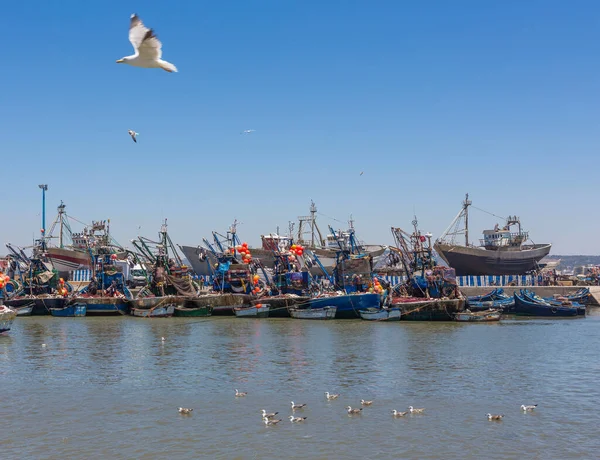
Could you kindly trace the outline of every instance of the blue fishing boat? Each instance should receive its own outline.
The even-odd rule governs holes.
[[[80,291],[71,298],[69,305],[73,304],[86,305],[86,316],[101,316],[124,315],[128,313],[129,309],[129,300],[133,298],[125,283],[124,277],[120,267],[114,263],[117,258],[116,254],[109,249],[106,250],[99,250],[97,254],[93,254],[94,266],[94,274],[87,286]]]
[[[379,294],[371,293],[354,293],[352,294],[335,294],[331,295],[325,294],[320,297],[313,297],[303,303],[302,308],[318,309],[326,307],[336,307],[335,319],[345,319],[360,318],[360,310],[366,310],[374,308],[379,308],[381,300]]]
[[[569,307],[552,305],[546,302],[538,302],[530,300],[523,296],[515,292],[514,297],[515,301],[514,312],[517,315],[547,317],[578,317],[578,310],[574,307]]]
[[[57,317],[82,317],[86,316],[86,304],[73,304],[60,308],[51,308],[50,311],[51,315]]]
[[[505,313],[509,313],[513,308],[515,303],[513,297],[509,297],[505,299],[499,299],[487,301],[473,301],[469,300],[467,303],[467,307],[470,311],[475,312],[484,311],[492,309],[500,310]]]
[[[501,288],[497,288],[486,294],[477,296],[468,296],[467,299],[468,303],[475,302],[487,302],[499,300],[506,300],[512,298],[503,292],[505,291]]]
[[[577,308],[578,315],[582,316],[586,316],[586,306],[574,301],[570,301],[565,297],[549,297],[543,298],[538,295],[534,292],[523,288],[520,292],[523,297],[530,301],[537,302],[547,303],[551,305],[557,306],[561,306]]]

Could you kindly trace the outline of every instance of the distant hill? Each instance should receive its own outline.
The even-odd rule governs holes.
[[[542,263],[548,259],[560,259],[560,262],[557,267],[557,270],[570,270],[577,266],[590,265],[600,265],[600,255],[548,255],[545,259],[541,261]]]

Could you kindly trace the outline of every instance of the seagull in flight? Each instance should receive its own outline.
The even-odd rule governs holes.
[[[128,133],[131,137],[134,142],[137,143],[137,139],[135,138],[140,134],[132,130],[128,130]]]
[[[116,63],[123,63],[138,67],[147,68],[160,68],[170,73],[177,72],[177,68],[173,64],[161,59],[162,55],[162,44],[152,30],[147,28],[136,14],[132,14],[130,18],[129,35],[129,39],[135,51],[134,55],[126,56],[116,61]]]
[[[364,171],[361,171],[360,174],[361,177],[364,173]]]
[[[256,131],[253,129],[247,129],[249,130],[245,130],[240,133],[241,134],[252,134],[250,133],[254,132]]]

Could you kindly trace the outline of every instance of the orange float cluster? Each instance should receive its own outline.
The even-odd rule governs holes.
[[[234,255],[236,250],[242,257],[242,261],[247,264],[251,263],[252,259],[252,256],[248,247],[248,245],[245,241],[242,245],[239,245],[234,248],[236,249],[231,249],[232,254],[233,253]]]
[[[10,277],[7,275],[0,273],[0,289],[4,289],[4,288],[9,281],[10,281]]]
[[[294,244],[290,247],[290,252],[294,255],[298,256],[302,256],[303,254],[304,249],[303,246]]]
[[[373,281],[373,285],[369,290],[369,292],[372,292],[380,294],[383,292],[383,288],[380,284],[379,280],[376,278],[374,278]]]
[[[63,296],[65,297],[68,295],[68,291],[66,287],[65,286],[65,282],[63,278],[61,278],[60,277],[59,282],[58,294]]]

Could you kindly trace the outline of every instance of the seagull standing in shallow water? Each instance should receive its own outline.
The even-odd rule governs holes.
[[[327,400],[332,400],[336,399],[341,395],[337,394],[330,394],[329,392],[325,392],[325,397],[326,395]]]
[[[361,404],[364,406],[368,406],[373,404],[373,401],[372,400],[368,401],[368,400],[361,399]]]
[[[245,397],[247,394],[247,392],[239,392],[238,389],[235,389],[235,396],[238,397]]]
[[[184,415],[191,415],[191,412],[194,410],[191,408],[185,408],[181,407],[178,409],[179,413],[180,413]]]
[[[291,423],[297,423],[302,422],[308,418],[306,417],[296,417],[292,415],[290,415],[289,418]]]
[[[401,417],[405,416],[408,412],[409,411],[399,412],[396,410],[392,410],[392,415],[395,417]]]
[[[293,410],[303,409],[306,405],[307,404],[296,404],[292,401],[291,402],[292,411]]]
[[[124,63],[132,66],[146,68],[160,68],[168,72],[177,72],[177,68],[173,64],[161,59],[162,53],[162,44],[158,39],[152,30],[145,27],[141,20],[136,14],[132,14],[130,18],[129,39],[135,51],[134,55],[126,56],[116,61],[116,63]]]
[[[415,413],[419,414],[424,412],[425,408],[413,408],[413,406],[409,406],[409,408],[408,408],[411,414]]]
[[[505,415],[493,415],[488,413],[487,416],[488,420],[493,421],[501,421],[504,416]]]

